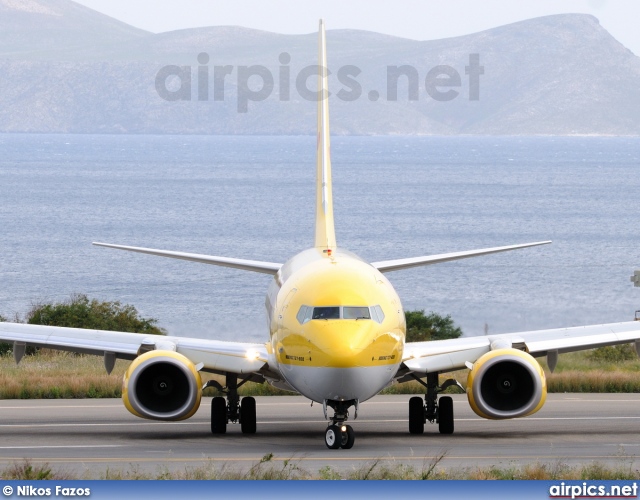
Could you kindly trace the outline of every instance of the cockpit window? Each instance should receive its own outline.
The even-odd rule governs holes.
[[[299,323],[304,324],[311,320],[312,315],[313,311],[313,307],[302,305],[296,317],[299,322]]]
[[[340,308],[331,306],[332,307],[315,307],[313,310],[313,314],[312,319],[316,320],[317,319],[340,319]]]
[[[382,324],[384,320],[385,316],[380,305],[376,305],[372,307],[371,308],[372,318],[378,323]]]
[[[384,320],[385,316],[380,306],[378,305],[370,307],[362,306],[327,306],[315,307],[302,305],[297,313],[296,318],[300,324],[304,324],[311,320],[347,319],[352,320],[372,319],[381,324]]]
[[[371,319],[370,313],[368,307],[356,307],[344,306],[343,309],[343,319]]]

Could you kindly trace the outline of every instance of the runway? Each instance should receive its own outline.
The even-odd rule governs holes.
[[[301,397],[257,397],[258,431],[256,435],[242,435],[238,425],[230,424],[226,435],[212,436],[209,427],[210,398],[205,398],[200,409],[193,418],[183,422],[170,423],[141,420],[128,413],[120,400],[0,400],[0,467],[25,457],[37,462],[47,462],[56,468],[95,478],[104,470],[129,470],[133,465],[142,471],[178,470],[212,461],[228,467],[248,468],[267,454],[272,453],[275,461],[294,459],[306,470],[314,471],[326,466],[339,470],[358,468],[377,459],[388,460],[420,467],[444,453],[438,466],[471,468],[495,465],[505,467],[537,462],[551,463],[560,462],[572,465],[596,462],[618,465],[637,462],[640,455],[640,394],[550,394],[543,410],[528,418],[502,421],[490,421],[479,418],[471,410],[464,395],[454,396],[455,434],[446,436],[438,433],[437,426],[427,424],[424,436],[409,435],[407,418],[409,396],[378,396],[360,406],[358,419],[350,422],[356,432],[355,446],[350,450],[330,450],[325,447],[323,433],[326,426],[320,405],[313,404]]]

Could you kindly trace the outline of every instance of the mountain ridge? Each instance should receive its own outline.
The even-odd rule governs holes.
[[[316,64],[317,34],[286,35],[234,26],[194,28],[155,34],[137,29],[67,0],[0,0],[0,11],[16,4],[31,11],[13,9],[10,16],[0,16],[0,27],[23,16],[11,26],[16,39],[26,41],[19,47],[2,32],[0,47],[0,132],[246,134],[315,134],[315,102],[304,99],[296,89],[296,76],[307,66]],[[522,21],[458,37],[419,41],[361,30],[328,30],[328,42],[333,134],[375,135],[379,134],[640,135],[640,59],[616,40],[589,14],[561,14]],[[155,89],[157,72],[169,65],[188,67],[191,74],[190,100],[173,102],[163,100]],[[264,66],[274,79],[272,92],[260,102],[247,101],[247,112],[241,112],[238,95],[244,85],[257,90],[259,84],[240,81],[238,67]],[[459,76],[458,96],[449,101],[435,100],[426,87],[429,71],[444,64]],[[398,79],[398,100],[389,100],[389,67],[408,65],[417,73],[418,100],[409,99],[410,87],[405,76]],[[350,66],[359,69],[360,96],[354,100],[341,99],[340,92],[352,89],[337,77],[340,70]],[[214,99],[214,68],[228,64],[234,69],[225,83],[224,101]],[[471,77],[465,73],[472,54],[477,54],[484,73],[479,76],[478,100],[471,99]],[[280,75],[283,65],[278,58],[285,53],[289,56],[289,101],[280,97],[287,93]],[[199,65],[209,73],[207,99],[201,99],[198,77]],[[209,62],[201,65],[196,57],[202,52],[209,54]]]

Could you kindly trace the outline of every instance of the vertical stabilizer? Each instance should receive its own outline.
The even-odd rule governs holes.
[[[334,250],[336,246],[333,212],[331,170],[329,120],[328,97],[328,75],[326,49],[326,41],[324,21],[320,19],[319,32],[319,56],[318,87],[319,95],[317,117],[317,163],[315,247],[325,250]]]

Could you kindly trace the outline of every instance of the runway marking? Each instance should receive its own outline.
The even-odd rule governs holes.
[[[393,462],[402,461],[425,461],[438,459],[442,461],[461,460],[496,460],[500,462],[510,460],[526,460],[530,461],[551,460],[561,460],[566,461],[587,459],[591,460],[619,458],[615,455],[598,455],[575,457],[560,457],[553,455],[517,456],[513,455],[496,457],[474,455],[476,456],[447,456],[443,457],[433,456],[389,456],[381,457],[377,456],[337,457],[333,456],[303,457],[289,456],[288,458],[282,457],[271,457],[271,462],[299,461],[304,462],[316,462],[376,461]],[[69,458],[29,458],[30,462],[43,463],[123,463],[127,464],[134,463],[151,463],[158,462],[160,466],[165,463],[177,463],[244,462],[260,462],[262,456],[241,458],[233,457],[176,458],[122,457],[100,458],[83,458],[79,457]],[[25,457],[1,457],[0,463],[12,461],[23,460]],[[469,466],[470,470],[475,467]]]
[[[623,403],[636,403],[640,402],[640,397],[639,399],[625,400],[609,399],[599,400],[595,399],[591,400],[583,399],[571,399],[567,399],[549,400],[546,401],[545,405],[549,403],[564,403],[587,402],[599,402],[613,404],[625,402]]]
[[[74,404],[70,401],[69,404],[43,405],[32,405],[26,404],[23,406],[2,406],[0,402],[0,411],[5,410],[45,409],[63,409],[76,408],[80,409],[91,408],[101,409],[112,408],[120,408],[124,409],[124,405],[120,403],[116,404],[91,405],[83,404]],[[637,399],[627,399],[623,400],[609,399],[586,399],[578,398],[548,399],[545,404],[554,403],[573,403],[578,402],[615,404],[620,403],[636,403],[640,402],[640,397]],[[310,402],[297,402],[271,403],[257,402],[257,408],[261,407],[276,406],[280,407],[291,406],[306,406],[311,407]],[[398,401],[369,401],[362,404],[362,407],[378,405],[398,405]],[[466,399],[454,400],[454,403],[459,404],[468,403]],[[210,407],[210,403],[202,403],[201,407]],[[412,396],[408,394],[405,396]]]
[[[140,426],[144,426],[146,427],[154,425],[209,425],[208,422],[150,422],[123,423],[71,423],[57,424],[53,423],[49,424],[0,424],[0,428],[28,428],[51,427],[85,427],[108,426],[112,427],[133,426],[131,427]]]
[[[479,417],[471,418],[456,418],[454,422],[484,422],[488,423],[493,422],[507,421],[512,422],[523,422],[535,420],[542,421],[583,420],[639,420],[640,416],[620,416],[618,417],[532,417],[496,420],[490,420]],[[390,423],[397,423],[408,422],[408,419],[404,418],[402,419],[383,419],[369,420],[371,419],[353,421],[354,425],[365,424]],[[293,421],[269,421],[259,422],[257,423],[263,425],[274,424],[291,424]],[[329,421],[321,420],[295,420],[295,423],[326,423]]]
[[[640,416],[626,416],[610,417],[597,416],[593,417],[530,417],[511,419],[507,419],[513,421],[529,421],[536,420],[540,421],[549,420],[623,420],[640,419]],[[458,419],[464,421],[470,421],[475,419]],[[481,420],[485,421],[484,419]]]
[[[65,449],[88,448],[110,448],[125,447],[125,445],[46,445],[42,446],[0,446],[0,449]]]
[[[176,425],[184,426],[201,425],[210,425],[208,421],[174,422],[171,421],[163,422],[138,421],[129,423],[115,423],[111,422],[97,423],[45,423],[23,424],[0,424],[0,428],[38,428],[61,427],[140,427]],[[581,420],[585,421],[636,420],[640,420],[640,416],[617,416],[603,417],[594,416],[592,417],[532,417],[513,419],[504,419],[513,422],[542,421],[574,421]],[[297,424],[317,424],[328,423],[324,420],[280,420],[276,421],[258,421],[257,424],[262,425],[290,425],[293,421]],[[354,424],[405,423],[409,420],[404,419],[391,419],[359,420]],[[489,423],[495,421],[477,418],[465,418],[455,419],[456,422],[480,422]]]
[[[18,410],[41,409],[60,409],[79,408],[77,409],[94,408],[104,409],[111,408],[120,408],[125,409],[124,404],[118,405],[63,405],[41,406],[14,406],[8,407],[0,406],[0,410]]]

